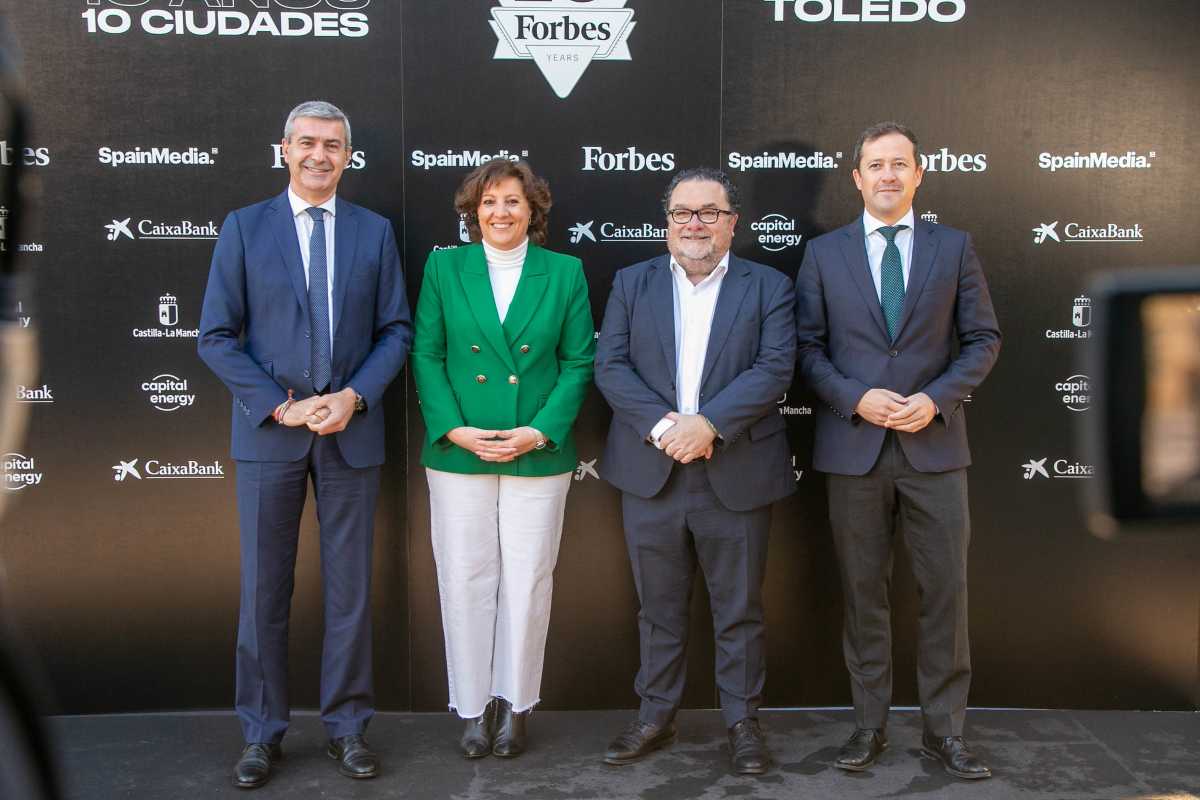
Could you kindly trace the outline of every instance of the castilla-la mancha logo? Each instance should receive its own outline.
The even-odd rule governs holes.
[[[625,8],[628,0],[499,0],[500,7],[493,8],[491,25],[499,40],[494,60],[534,60],[559,99],[568,97],[593,60],[632,61],[627,40],[636,24],[633,20],[634,10]]]

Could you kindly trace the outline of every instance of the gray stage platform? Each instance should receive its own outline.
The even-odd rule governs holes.
[[[973,800],[1114,800],[1118,798],[1200,800],[1200,714],[1135,712],[973,711],[969,718],[968,738],[997,774],[992,780],[970,783],[952,779],[936,763],[919,758],[920,721],[914,712],[896,712],[890,727],[891,748],[872,770],[854,776],[832,768],[829,763],[853,724],[851,712],[775,711],[761,715],[776,762],[770,774],[756,779],[730,775],[722,721],[716,712],[684,712],[680,716],[681,739],[669,749],[627,768],[606,767],[599,759],[606,743],[631,717],[630,712],[536,712],[531,720],[531,750],[518,759],[467,761],[456,753],[457,720],[447,714],[379,714],[367,737],[381,755],[384,771],[376,780],[353,782],[340,776],[326,755],[320,719],[308,714],[297,715],[284,745],[285,760],[267,787],[250,792],[232,788],[228,775],[240,748],[238,726],[231,714],[164,714],[53,718],[50,723],[70,800],[187,800],[217,798],[322,800],[403,798],[473,800],[500,798],[687,800],[727,798],[847,799],[862,798],[969,798]]]

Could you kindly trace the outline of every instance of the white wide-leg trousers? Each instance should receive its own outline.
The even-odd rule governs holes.
[[[526,477],[457,474],[427,469],[431,511],[432,546],[436,564],[446,648],[450,708],[464,718],[480,717],[491,697],[503,697],[518,713],[532,708],[539,700],[553,588],[553,573],[559,549],[566,498],[573,473],[544,477]]]

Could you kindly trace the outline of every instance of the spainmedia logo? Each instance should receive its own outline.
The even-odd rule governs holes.
[[[840,161],[843,157],[843,151],[837,151],[833,156],[819,150],[814,152],[778,151],[773,153],[766,151],[755,154],[745,154],[738,152],[731,152],[727,158],[727,166],[729,170],[738,172],[772,170],[834,170],[840,168]]]
[[[1153,168],[1153,162],[1158,156],[1157,151],[1149,151],[1145,154],[1130,150],[1123,153],[1111,153],[1107,151],[1084,153],[1077,151],[1069,154],[1041,153],[1038,158],[1038,168],[1053,173],[1063,170],[1147,170]]]
[[[625,8],[628,0],[499,0],[501,6],[492,9],[490,24],[499,39],[494,60],[531,60],[535,62],[559,99],[567,98],[593,61],[631,61],[632,57],[628,47],[628,39],[635,25],[633,10]]]
[[[167,147],[153,147],[143,148],[139,145],[127,150],[105,146],[98,149],[98,162],[102,165],[114,168],[137,166],[164,167],[206,167],[215,165],[219,154],[219,148],[202,148],[192,147],[185,149],[179,149]]]
[[[477,149],[447,150],[440,152],[429,152],[422,150],[414,150],[410,155],[410,163],[412,167],[426,171],[437,168],[465,168],[472,169],[496,159],[506,159],[515,162],[529,157],[529,149],[512,150],[502,149],[494,153]]]
[[[372,0],[214,0],[208,0],[209,9],[182,9],[182,0],[86,0],[86,9],[82,14],[86,32],[95,35],[123,35],[135,30],[153,36],[254,37],[301,38],[307,37],[336,38],[364,38],[370,31],[368,15],[363,11]],[[134,13],[127,7],[142,7]],[[213,5],[219,6],[221,10],[212,10]]]

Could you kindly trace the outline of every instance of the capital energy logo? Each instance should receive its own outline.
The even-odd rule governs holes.
[[[602,244],[617,244],[663,242],[667,239],[667,228],[658,226],[652,223],[630,224],[607,221],[598,223],[594,220],[577,223],[569,228],[569,243],[574,244],[581,244],[585,241]]]
[[[30,328],[32,321],[32,315],[29,311],[25,309],[23,301],[18,301],[15,310],[15,318],[21,328]]]
[[[793,477],[795,482],[799,483],[803,477],[804,471],[798,468],[797,456],[793,455],[791,461]]]
[[[1092,316],[1092,302],[1089,296],[1081,295],[1074,298],[1071,311],[1071,328],[1055,329],[1047,329],[1044,336],[1048,339],[1084,340],[1091,337],[1090,327]]]
[[[844,153],[840,150],[831,156],[820,150],[808,153],[793,151],[779,151],[772,153],[765,150],[756,154],[743,154],[739,152],[731,152],[727,158],[727,166],[729,170],[739,172],[769,170],[834,170],[839,168]]]
[[[188,380],[168,373],[155,375],[151,380],[142,382],[139,387],[145,395],[151,406],[161,412],[172,412],[193,406],[196,398],[195,393],[190,393]]]
[[[478,149],[469,149],[455,150],[447,149],[441,152],[429,152],[422,150],[414,150],[410,155],[410,163],[412,167],[426,171],[437,168],[465,168],[472,169],[495,159],[506,159],[515,162],[529,157],[529,149],[514,150],[502,149],[494,153]]]
[[[4,488],[9,491],[18,491],[28,487],[39,485],[43,479],[43,473],[38,471],[33,457],[14,452],[10,452],[3,455],[3,466]]]
[[[782,22],[790,15],[800,22],[815,23],[832,21],[842,23],[875,23],[879,22],[912,23],[928,20],[939,23],[954,23],[964,19],[966,12],[967,0],[763,0],[774,5],[774,22]]]
[[[16,402],[24,404],[54,404],[55,402],[53,391],[46,383],[40,386],[34,387],[22,385],[17,385],[15,397]]]
[[[762,219],[751,223],[750,227],[756,238],[757,242],[762,249],[769,252],[780,252],[801,243],[803,235],[796,232],[797,228],[796,220],[777,213],[766,214]]]
[[[1067,154],[1044,152],[1038,156],[1038,168],[1053,173],[1062,170],[1147,170],[1153,168],[1153,162],[1157,157],[1157,151],[1141,153],[1131,150],[1119,154],[1106,151],[1083,153],[1077,151]]]
[[[1048,465],[1049,458],[1032,459],[1021,465],[1023,479],[1029,481],[1040,479],[1092,479],[1095,475],[1095,466],[1068,459],[1058,459]]]
[[[350,160],[346,168],[352,171],[356,171],[365,169],[367,165],[367,155],[361,150],[353,150],[350,157]],[[273,156],[272,169],[287,169],[287,164],[284,157],[283,146],[281,143],[275,143],[270,145]]]
[[[628,45],[628,39],[635,26],[633,10],[625,8],[628,0],[499,0],[500,6],[491,10],[491,25],[499,41],[493,60],[533,60],[560,100],[567,98],[593,61],[631,61],[632,57]]]
[[[201,462],[194,460],[178,463],[156,459],[146,459],[139,468],[140,458],[128,460],[119,460],[118,464],[112,466],[114,482],[124,482],[130,479],[138,480],[173,479],[225,479],[224,465],[216,460],[212,462]]]
[[[1065,407],[1074,412],[1088,411],[1090,407],[1090,380],[1087,375],[1076,374],[1054,384],[1054,391]]]
[[[156,318],[160,327],[134,328],[131,335],[136,339],[156,339],[171,338],[196,339],[199,333],[198,329],[186,329],[177,327],[180,320],[178,300],[173,294],[167,292],[159,297],[156,307]]]
[[[212,166],[216,164],[216,158],[219,153],[219,147],[205,148],[190,147],[186,149],[178,149],[167,147],[153,147],[143,148],[139,146],[126,150],[105,146],[98,149],[98,160],[100,164],[115,168],[134,166],[161,166],[165,167],[186,166]]]
[[[581,147],[584,161],[581,171],[620,172],[670,172],[676,169],[675,153],[643,153],[635,145],[618,152],[610,152],[599,146],[586,146]]]
[[[158,221],[150,219],[142,219],[135,222],[131,216],[123,219],[114,219],[103,226],[106,232],[106,241],[115,243],[124,239],[135,240],[188,240],[215,241],[219,235],[218,225],[211,220],[205,223],[197,223],[189,220],[173,221]]]
[[[86,9],[82,14],[86,32],[95,35],[123,35],[135,30],[154,36],[274,37],[289,38],[319,37],[324,38],[364,38],[370,33],[369,18],[365,10],[372,0],[206,0],[207,9],[182,9],[183,0],[85,0]]]
[[[1042,223],[1032,229],[1035,245],[1041,245],[1048,242],[1061,243],[1142,243],[1145,237],[1141,224],[1123,225],[1116,223],[1094,225],[1071,222],[1065,223],[1060,232],[1057,221]]]

